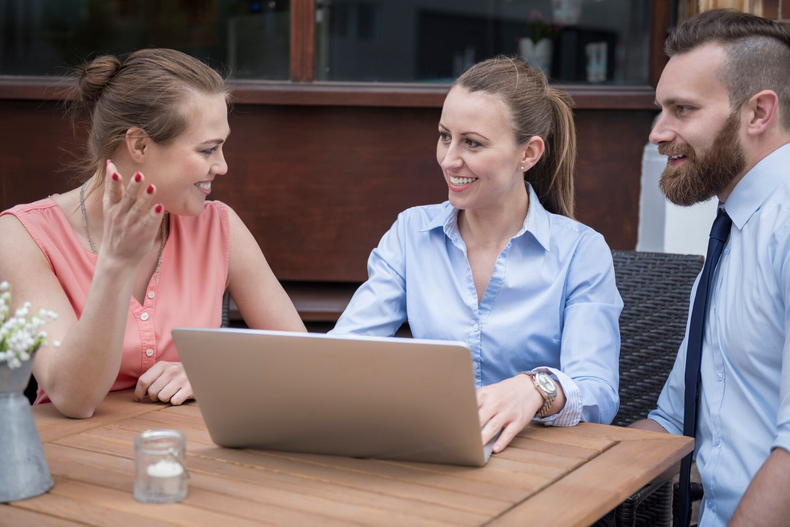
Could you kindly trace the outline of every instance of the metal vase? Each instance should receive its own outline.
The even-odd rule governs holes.
[[[0,362],[0,503],[26,499],[47,492],[54,484],[43,450],[40,437],[35,427],[30,403],[23,393],[30,379],[33,358],[14,369],[10,369],[6,362]]]

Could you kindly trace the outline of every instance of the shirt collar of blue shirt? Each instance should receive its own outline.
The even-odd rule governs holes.
[[[741,231],[744,226],[765,201],[790,174],[787,168],[790,164],[790,143],[782,146],[758,162],[742,179],[733,190],[724,205],[725,210],[737,228]]]
[[[529,204],[528,213],[520,230],[513,238],[517,238],[529,231],[548,253],[550,245],[550,214],[542,205],[534,190],[529,183],[525,182],[529,195]],[[448,202],[444,202],[445,208],[437,216],[419,231],[423,232],[442,227],[446,235],[457,245],[460,235],[457,224],[458,210]]]

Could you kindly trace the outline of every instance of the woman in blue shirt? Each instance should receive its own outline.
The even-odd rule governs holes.
[[[534,417],[554,426],[573,426],[581,420],[610,424],[618,409],[619,315],[623,304],[616,288],[611,253],[601,234],[573,220],[573,176],[576,153],[575,133],[569,95],[548,86],[545,76],[519,60],[499,57],[476,64],[457,80],[446,98],[438,128],[437,159],[449,189],[449,202],[405,210],[371,253],[368,264],[369,279],[356,293],[332,333],[392,336],[407,318],[415,338],[466,341],[472,354],[484,444],[503,429],[492,450],[499,453]]]

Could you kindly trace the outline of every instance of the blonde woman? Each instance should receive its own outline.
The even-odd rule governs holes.
[[[437,159],[448,187],[449,200],[441,204],[417,207],[404,211],[371,254],[368,264],[369,280],[359,288],[333,331],[337,334],[392,335],[407,318],[415,338],[466,341],[472,352],[482,434],[485,444],[502,431],[492,450],[499,452],[534,418],[556,426],[572,426],[582,420],[609,424],[618,410],[619,315],[623,304],[616,288],[611,253],[602,236],[573,219],[574,203],[573,176],[576,153],[574,124],[568,95],[549,86],[544,76],[521,61],[500,57],[476,64],[455,82],[445,101],[438,127]]]

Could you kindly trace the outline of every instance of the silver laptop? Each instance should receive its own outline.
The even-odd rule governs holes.
[[[478,466],[484,465],[490,456],[493,441],[482,445],[470,350],[464,343],[393,338],[355,337],[253,330],[175,328],[172,334],[212,440],[222,446]]]

